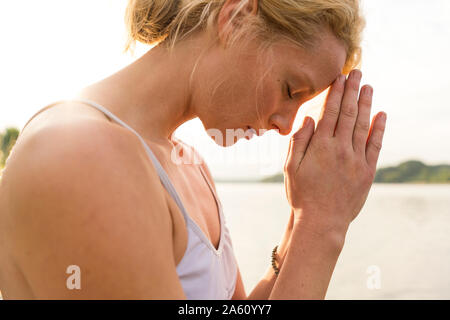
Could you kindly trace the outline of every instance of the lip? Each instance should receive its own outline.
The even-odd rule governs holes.
[[[252,129],[255,131],[255,135],[259,137],[263,135],[264,135],[265,132],[270,131],[266,129],[254,129],[253,127],[249,126],[247,126],[247,130]]]
[[[245,139],[249,140],[253,138],[254,135],[259,136],[259,134],[257,130],[250,126],[247,126],[245,131],[248,132],[250,131],[252,133],[250,133],[251,135],[249,136],[245,135]]]

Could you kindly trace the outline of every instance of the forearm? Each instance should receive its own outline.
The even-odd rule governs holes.
[[[276,280],[276,276],[274,272],[270,263],[269,251],[267,259],[268,263],[268,268],[262,278],[247,297],[248,300],[267,300],[270,295]],[[292,211],[291,212],[290,219],[283,235],[280,243],[277,249],[278,260],[278,264],[281,266],[288,250],[290,244],[290,240],[294,224],[294,215]]]
[[[318,226],[311,222],[296,220],[295,219],[288,249],[278,276],[274,282],[269,299],[324,299],[332,274],[340,253],[343,247],[347,228],[334,228]]]

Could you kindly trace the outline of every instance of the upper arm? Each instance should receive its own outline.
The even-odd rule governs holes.
[[[78,135],[62,130],[44,130],[26,141],[27,146],[21,151],[16,151],[15,159],[9,165],[10,174],[15,177],[10,187],[13,213],[11,234],[9,238],[13,244],[14,259],[22,270],[36,298],[115,299],[141,298],[150,299],[186,299],[176,272],[172,243],[172,223],[164,192],[154,169],[146,158],[146,154],[138,140],[117,129],[91,126],[77,129]],[[65,272],[71,264],[80,267],[81,290],[69,290],[66,285],[69,275]]]

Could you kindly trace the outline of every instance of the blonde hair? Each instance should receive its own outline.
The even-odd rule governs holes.
[[[366,23],[361,13],[359,0],[258,0],[257,14],[239,15],[250,0],[241,0],[226,28],[236,24],[240,25],[228,40],[227,44],[231,46],[240,38],[261,40],[262,45],[267,46],[281,39],[288,40],[305,49],[312,49],[316,43],[324,29],[328,29],[344,44],[347,51],[346,62],[342,72],[347,75],[351,69],[360,67],[361,61],[361,48],[362,32]],[[205,31],[214,36],[218,14],[226,0],[129,0],[126,10],[125,19],[128,36],[124,51],[133,51],[136,41],[146,44],[154,45],[160,43],[171,49],[180,41],[196,32]]]

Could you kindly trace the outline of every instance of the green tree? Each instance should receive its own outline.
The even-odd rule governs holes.
[[[0,157],[1,155],[0,162],[0,167],[4,167],[4,166],[9,155],[18,137],[20,132],[17,128],[13,127],[9,127],[4,130],[4,132],[0,133],[0,150],[1,152]]]
[[[388,167],[379,169],[378,168],[374,182],[393,183],[450,183],[450,165],[443,164],[431,166],[415,160],[411,160],[402,163],[395,167]]]

